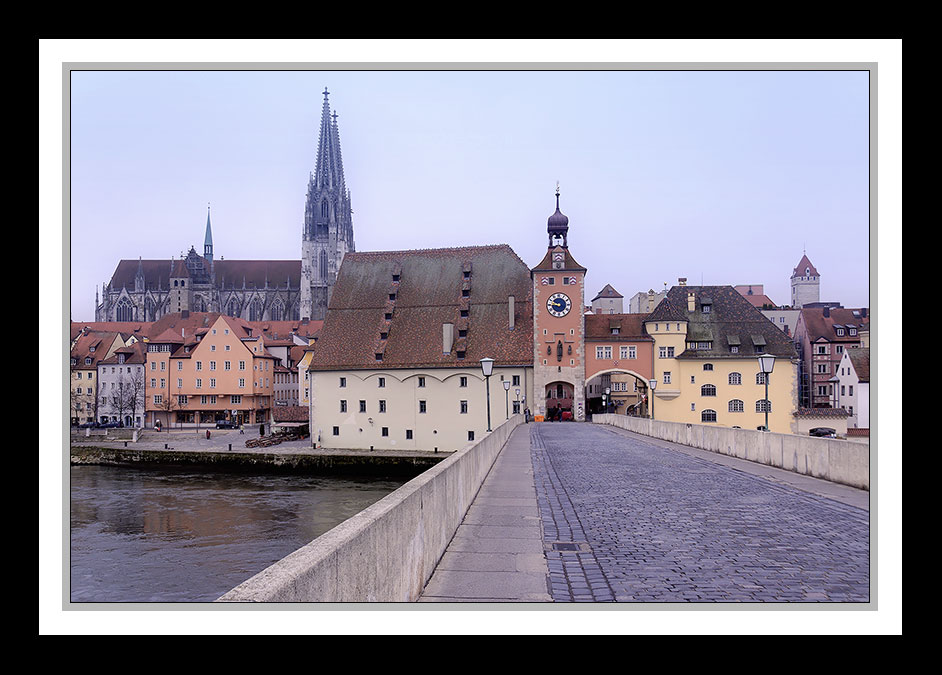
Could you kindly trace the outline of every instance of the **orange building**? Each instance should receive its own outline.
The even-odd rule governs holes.
[[[602,412],[605,407],[611,412],[626,414],[630,407],[635,414],[647,415],[647,408],[644,404],[647,398],[648,380],[652,378],[654,358],[654,339],[645,332],[643,321],[647,314],[587,314],[584,318],[585,324],[586,378],[587,402],[590,412]]]
[[[165,427],[211,424],[221,420],[229,420],[241,425],[265,422],[273,404],[276,359],[266,348],[263,333],[244,320],[220,314],[213,323],[196,329],[191,335],[169,329],[148,340],[145,385],[147,425]]]

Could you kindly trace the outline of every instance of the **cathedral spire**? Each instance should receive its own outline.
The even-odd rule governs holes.
[[[208,203],[207,208],[207,217],[205,234],[204,245],[204,256],[211,264],[213,259],[213,246],[210,216],[210,207]]]

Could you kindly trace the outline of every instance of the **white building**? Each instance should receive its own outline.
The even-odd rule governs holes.
[[[833,379],[834,385],[834,408],[845,408],[849,415],[847,422],[848,428],[869,429],[870,405],[869,378],[870,372],[870,348],[856,347],[845,349]]]

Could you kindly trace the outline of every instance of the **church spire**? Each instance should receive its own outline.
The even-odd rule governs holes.
[[[205,234],[204,245],[204,256],[211,264],[213,260],[213,247],[210,216],[210,207],[208,203],[207,208],[207,217]]]

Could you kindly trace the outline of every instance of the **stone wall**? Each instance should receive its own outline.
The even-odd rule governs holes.
[[[468,445],[379,501],[243,583],[219,598],[220,602],[410,602],[417,600],[513,429],[523,421],[522,415],[515,415],[477,442]]]
[[[870,451],[869,444],[845,440],[766,432],[715,426],[656,421],[650,419],[608,414],[593,416],[593,423],[608,424],[630,431],[672,442],[743,459],[867,490],[870,486]]]

